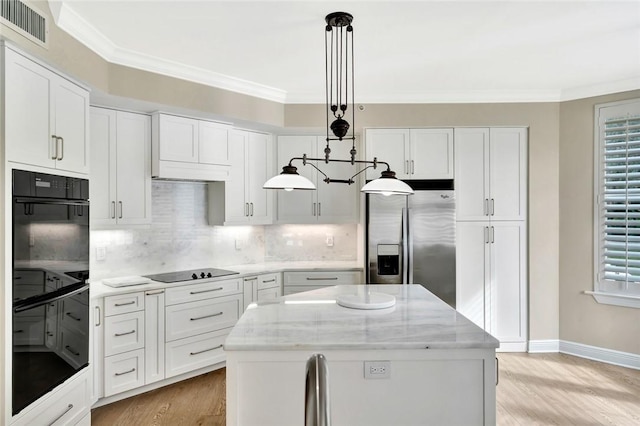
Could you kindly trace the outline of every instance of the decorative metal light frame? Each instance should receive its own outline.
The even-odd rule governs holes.
[[[413,194],[413,190],[407,184],[396,178],[388,163],[376,159],[370,160],[356,160],[357,151],[355,145],[354,67],[353,16],[346,12],[332,12],[325,17],[325,83],[326,105],[326,145],[324,149],[324,158],[310,158],[306,156],[291,158],[288,165],[284,166],[281,174],[271,178],[262,187],[268,189],[303,190],[316,190],[315,185],[307,178],[298,174],[296,167],[292,165],[292,161],[301,161],[303,166],[310,165],[322,175],[324,183],[345,183],[350,185],[355,183],[354,178],[369,168],[376,169],[380,164],[387,165],[380,178],[365,184],[361,191],[367,193],[381,193],[385,195],[397,194],[406,195]],[[332,179],[312,162],[325,163],[335,162],[368,165],[347,179]],[[330,141],[352,140],[349,160],[330,158]],[[350,108],[351,112],[351,125],[345,118]],[[330,114],[333,118],[330,124]]]

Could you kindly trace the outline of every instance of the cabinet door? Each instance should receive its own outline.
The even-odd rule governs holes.
[[[316,221],[317,204],[316,197],[316,191],[310,190],[287,191],[281,190],[277,190],[277,218],[280,223],[311,223]],[[279,136],[277,147],[277,160],[278,174],[282,167],[288,164],[291,158],[296,157],[301,157],[305,153],[310,157],[316,156],[316,152],[317,136]],[[297,172],[301,175],[306,177],[315,183],[316,181],[316,171],[310,166],[303,166],[301,161],[296,161],[292,163],[297,168]]]
[[[485,312],[488,312],[488,300],[486,296],[488,288],[490,270],[489,265],[489,230],[488,222],[456,222],[456,310],[483,329],[488,330],[489,325],[486,321]]]
[[[490,310],[491,324],[490,333],[502,343],[519,342],[524,342],[526,338],[526,249],[526,228],[524,222],[491,222],[491,229],[490,243],[491,255]]]
[[[203,121],[199,121],[198,126],[199,136],[198,140],[199,148],[199,162],[204,164],[227,165],[231,164],[229,148],[228,134],[229,128],[226,126],[211,122]]]
[[[156,290],[145,292],[145,359],[144,363],[145,367],[145,385],[165,379],[165,314],[164,310],[165,304],[164,290]]]
[[[160,122],[159,127],[159,142],[160,160],[198,163],[198,120],[162,114],[159,117]]]
[[[262,186],[271,176],[272,170],[272,155],[273,151],[271,138],[269,135],[249,132],[247,142],[247,154],[245,166],[246,168],[246,197],[249,204],[249,218],[251,223],[256,224],[268,224],[272,223],[273,199],[273,191],[263,189]]]
[[[41,66],[5,47],[5,110],[5,136],[7,155],[7,160],[52,168],[55,167],[55,142],[52,138],[53,133],[51,129],[50,110],[53,106],[52,91],[51,87],[53,74]]]
[[[410,179],[410,164],[409,160],[410,150],[410,133],[408,129],[367,129],[365,143],[366,160],[372,161],[375,156],[379,160],[389,163],[390,168],[396,173],[396,177],[400,179]],[[378,167],[377,169],[369,169],[365,172],[367,180],[376,179],[380,177],[380,171],[386,169]]]
[[[56,76],[53,114],[55,122],[54,128],[55,135],[59,137],[56,167],[58,169],[83,173],[88,173],[89,169],[88,145],[89,137],[88,127],[89,113],[89,95],[86,90],[62,78]]]
[[[151,223],[151,173],[150,168],[151,124],[150,117],[145,115],[117,111],[117,153],[116,157],[117,217],[118,224],[144,224]]]
[[[453,129],[410,129],[411,151],[409,167],[411,179],[454,179],[453,155],[454,153],[453,133]]]
[[[322,176],[318,175],[317,190],[317,204],[316,211],[318,222],[323,223],[354,223],[358,222],[358,203],[360,198],[358,193],[360,188],[357,180],[355,184],[350,185],[339,183],[335,183],[327,184],[322,180]],[[331,178],[338,179],[346,179],[355,174],[358,169],[346,163],[321,163],[317,166]],[[352,146],[351,141],[333,141],[330,146],[331,150],[331,158],[340,159],[349,159]],[[321,137],[317,137],[317,152],[323,153],[326,141]]]
[[[489,182],[490,192],[490,210],[491,220],[522,220],[526,218],[526,162],[527,134],[525,128],[490,128],[490,178]]]
[[[249,219],[249,204],[245,197],[246,177],[246,163],[245,159],[247,146],[248,132],[233,130],[229,132],[229,148],[231,164],[229,179],[224,183],[225,189],[225,223],[247,223]]]
[[[456,197],[456,210],[457,220],[487,220],[489,198],[488,194],[489,174],[489,130],[485,128],[464,128],[455,130],[455,175]]]
[[[91,155],[90,193],[91,205],[91,213],[90,218],[92,225],[111,225],[116,223],[116,186],[114,177],[116,172],[116,114],[114,110],[92,107],[90,115],[91,125],[90,139],[91,143],[90,151]]]

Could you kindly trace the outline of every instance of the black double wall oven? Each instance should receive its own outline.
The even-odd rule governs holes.
[[[13,254],[12,367],[12,411],[14,415],[68,379],[88,365],[89,341],[89,219],[89,180],[13,169],[13,211],[12,250]]]

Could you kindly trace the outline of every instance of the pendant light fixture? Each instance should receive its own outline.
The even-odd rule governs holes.
[[[325,83],[326,105],[326,145],[324,149],[324,158],[308,158],[305,153],[302,157],[294,157],[282,169],[282,173],[271,178],[262,186],[266,189],[303,190],[312,190],[316,188],[312,181],[297,173],[297,168],[292,163],[300,160],[303,166],[312,166],[322,175],[324,183],[345,183],[350,185],[355,183],[354,178],[369,168],[376,169],[379,164],[386,165],[386,170],[382,171],[380,178],[368,182],[360,191],[367,193],[378,193],[386,195],[410,195],[414,192],[406,183],[396,178],[388,163],[375,159],[371,161],[363,160],[356,160],[355,135],[354,80],[354,64],[352,15],[345,12],[335,12],[325,16]],[[341,162],[353,165],[362,164],[366,166],[347,179],[333,179],[326,175],[314,162],[320,163]],[[330,158],[331,151],[330,141],[351,140],[350,160]],[[351,113],[351,124],[345,119],[350,109]]]

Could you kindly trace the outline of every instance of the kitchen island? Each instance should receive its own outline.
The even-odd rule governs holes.
[[[434,424],[495,425],[495,386],[497,378],[495,351],[499,342],[439,299],[420,285],[384,285],[350,286],[333,287],[292,295],[272,301],[250,305],[227,338],[224,347],[227,357],[227,425],[304,425],[306,362],[313,354],[323,354],[328,364],[331,415],[332,425],[396,425],[401,426]],[[396,298],[395,306],[383,309],[363,310],[341,307],[335,300],[349,294],[364,296],[367,291],[390,294]]]

